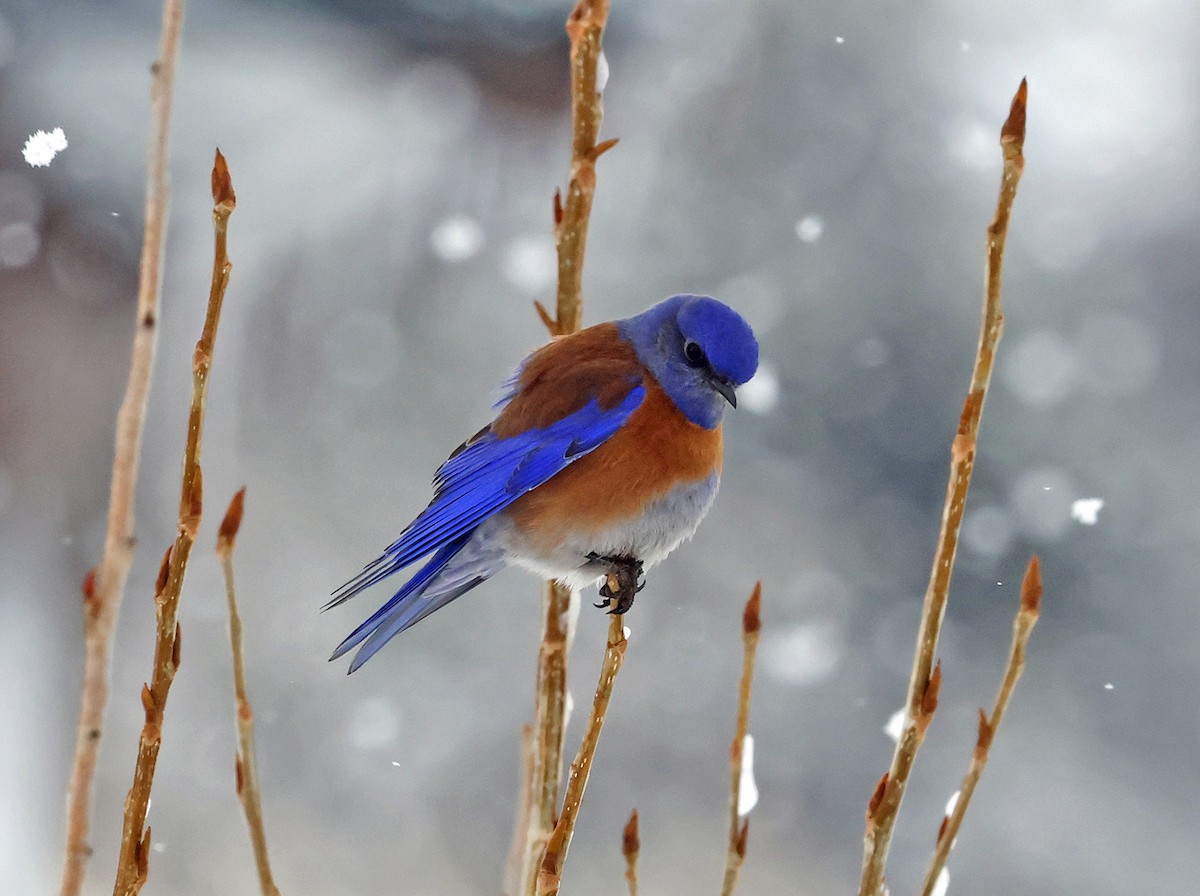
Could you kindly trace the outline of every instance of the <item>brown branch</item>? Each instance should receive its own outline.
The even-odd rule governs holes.
[[[233,497],[220,527],[216,548],[223,569],[228,606],[236,706],[235,714],[238,737],[238,747],[235,767],[237,792],[247,821],[263,896],[281,896],[271,874],[264,830],[254,736],[254,719],[245,684],[242,626],[236,598],[232,557],[243,513],[245,490],[244,486]]]
[[[546,847],[537,881],[537,896],[557,896],[568,850],[584,794],[615,681],[622,665],[628,641],[623,628],[623,616],[613,614],[610,619],[607,644],[592,709],[579,750],[571,766],[561,814]]]
[[[748,820],[742,821],[743,814],[740,810],[744,752],[748,731],[749,707],[755,657],[761,626],[761,582],[757,582],[743,612],[743,636],[744,648],[742,674],[739,690],[738,714],[730,754],[730,791],[728,844],[722,896],[732,896],[745,857],[748,834]]]
[[[1022,152],[1025,128],[1027,84],[1022,79],[1000,137],[1004,165],[996,212],[987,232],[987,258],[982,323],[972,377],[952,449],[951,468],[938,543],[924,603],[906,704],[908,723],[897,745],[880,800],[873,803],[867,819],[860,896],[877,896],[882,890],[888,849],[909,774],[937,703],[934,682],[936,651],[947,600],[961,522],[976,455],[977,437],[995,354],[1004,326],[1000,298],[1003,254],[1011,210],[1024,162]]]
[[[100,564],[89,573],[85,582],[84,629],[84,665],[75,753],[67,791],[65,856],[60,892],[63,896],[77,896],[81,891],[87,859],[92,851],[88,843],[91,796],[109,690],[112,643],[134,551],[134,506],[143,432],[157,338],[157,321],[168,192],[167,179],[168,139],[176,63],[183,17],[183,0],[164,0],[158,57],[152,68],[151,116],[144,203],[144,229],[134,333],[126,391],[116,420],[115,444],[104,551]]]
[[[640,850],[639,821],[637,811],[633,810],[623,831],[622,840],[622,852],[626,862],[626,879],[629,889],[630,896],[637,896],[638,890],[638,861]]]
[[[552,337],[577,332],[582,324],[582,277],[588,224],[595,187],[595,160],[616,141],[596,144],[603,110],[596,74],[609,7],[608,0],[579,0],[565,24],[571,46],[572,150],[571,171],[565,207],[560,192],[554,196],[553,217],[558,263],[557,311],[553,318],[539,301],[534,307]],[[534,732],[528,743],[534,754],[523,762],[529,770],[528,784],[523,790],[509,861],[509,893],[532,894],[536,891],[538,868],[556,822],[562,773],[562,757],[567,698],[567,660],[573,633],[570,621],[577,612],[578,596],[559,584],[548,582],[543,603],[543,628],[538,661]]]
[[[991,745],[1008,706],[1014,689],[1024,670],[1027,646],[1033,629],[1039,617],[1042,588],[1039,559],[1035,556],[1029,562],[1022,584],[1020,605],[1013,622],[1013,637],[1003,679],[990,718],[980,709],[978,734],[970,765],[963,779],[959,795],[951,812],[944,818],[938,833],[935,851],[928,868],[922,890],[923,896],[932,896],[937,879],[945,866],[977,785],[989,758]]]
[[[220,313],[231,268],[226,252],[226,225],[236,203],[224,157],[217,151],[212,177],[214,208],[215,249],[212,284],[203,330],[193,355],[193,387],[187,434],[176,540],[165,556],[156,589],[156,643],[151,682],[141,692],[146,720],[140,738],[133,782],[126,800],[122,840],[113,896],[133,896],[139,892],[147,877],[150,831],[145,822],[156,763],[161,744],[163,716],[170,688],[180,662],[180,631],[177,619],[179,599],[188,561],[202,514],[202,476],[200,457],[208,378]]]

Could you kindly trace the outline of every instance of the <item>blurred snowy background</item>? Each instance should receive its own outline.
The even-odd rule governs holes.
[[[1028,670],[951,863],[951,893],[1182,893],[1194,887],[1200,672],[1200,395],[1199,8],[1186,0],[1041,3],[617,0],[608,37],[605,136],[622,141],[601,163],[585,285],[587,322],[628,315],[675,291],[711,292],[743,311],[762,338],[763,376],[729,423],[724,491],[698,537],[653,574],[629,621],[633,636],[568,867],[568,891],[582,896],[622,890],[619,830],[632,806],[642,814],[644,891],[665,894],[715,892],[724,854],[727,757],[741,650],[737,622],[754,579],[765,582],[765,630],[752,714],[760,792],[741,893],[849,893],[857,884],[865,803],[893,748],[882,728],[902,699],[959,410],[976,338],[984,234],[999,176],[998,130],[1021,76],[1031,83],[1027,173],[1017,202],[1005,281],[1008,325],[988,412],[942,649],[944,697],[904,808],[888,876],[897,894],[915,887],[974,740],[976,706],[993,700],[1026,558],[1043,555],[1047,595]],[[152,646],[152,579],[173,528],[190,374],[211,268],[209,170],[215,145],[227,154],[240,201],[230,229],[233,275],[216,354],[204,453],[206,520],[183,597],[184,662],[172,696],[152,810],[154,893],[253,892],[252,856],[233,789],[233,735],[224,600],[212,544],[227,498],[247,484],[247,513],[237,555],[271,854],[285,894],[497,894],[519,777],[518,729],[530,716],[540,597],[533,579],[509,572],[418,626],[351,679],[324,657],[386,595],[383,588],[330,615],[316,608],[426,504],[433,468],[486,419],[495,388],[544,335],[530,302],[553,297],[550,197],[567,176],[565,0],[229,1],[188,6],[171,143],[173,190],[160,341],[138,504],[139,551],[124,608],[97,794],[88,894],[109,892]],[[42,894],[56,889],[81,660],[80,581],[101,553],[115,412],[126,379],[139,245],[149,80],[160,20],[157,2],[0,0],[0,704],[0,891]],[[590,701],[606,620],[585,606],[571,675],[577,705]],[[27,135],[57,126],[71,143],[49,168],[29,168],[20,153]],[[1104,499],[1094,526],[1071,518],[1073,501]]]

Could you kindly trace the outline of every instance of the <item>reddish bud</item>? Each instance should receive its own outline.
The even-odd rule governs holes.
[[[1001,145],[1014,144],[1019,154],[1023,146],[1025,137],[1026,123],[1027,80],[1023,78],[1012,101],[1009,114],[1001,130]]]
[[[640,850],[640,842],[638,812],[634,810],[624,828],[622,842],[623,855],[628,859],[636,858]]]
[[[233,550],[242,519],[244,506],[245,485],[235,493],[231,500],[220,526],[217,541],[217,553],[224,555]]]
[[[236,204],[236,196],[233,189],[227,163],[221,151],[217,149],[215,155],[215,159],[211,177],[212,193],[215,204],[231,212]]]
[[[760,610],[761,606],[761,581],[756,583],[752,593],[745,606],[743,617],[743,631],[746,635],[759,633],[761,626]]]

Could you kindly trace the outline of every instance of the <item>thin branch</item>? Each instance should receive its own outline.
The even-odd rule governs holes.
[[[1011,209],[1024,163],[1022,151],[1024,137],[1027,84],[1022,80],[999,138],[1005,161],[995,216],[988,228],[983,315],[973,374],[952,448],[951,468],[938,543],[924,603],[906,704],[908,724],[898,743],[880,796],[867,814],[860,896],[876,896],[882,891],[887,854],[908,777],[937,703],[934,683],[936,651],[947,600],[962,518],[976,454],[977,437],[996,350],[1004,327],[1000,300],[1003,255]]]
[[[977,785],[989,758],[991,745],[1008,706],[1014,689],[1024,670],[1027,645],[1040,613],[1042,586],[1039,560],[1035,555],[1029,562],[1021,588],[1021,602],[1013,624],[1013,637],[1005,672],[990,718],[980,709],[977,740],[972,759],[953,809],[944,819],[938,835],[935,851],[928,868],[922,890],[923,896],[932,896],[939,875],[944,869]]]
[[[217,151],[212,177],[214,205],[215,252],[212,285],[203,330],[193,355],[193,387],[187,434],[176,540],[164,557],[156,589],[156,644],[151,681],[141,691],[146,720],[140,738],[133,782],[126,800],[122,840],[113,896],[136,896],[147,878],[151,831],[144,826],[156,763],[161,744],[163,717],[168,695],[180,661],[181,639],[177,617],[180,592],[202,514],[202,476],[200,457],[209,372],[220,313],[231,268],[226,252],[226,225],[236,203],[224,157]]]
[[[281,896],[271,874],[264,830],[254,736],[254,719],[245,684],[242,627],[236,596],[232,558],[243,513],[245,490],[244,486],[233,497],[220,527],[216,548],[223,569],[229,614],[238,740],[236,763],[236,787],[247,821],[263,896]]]
[[[626,862],[626,871],[625,876],[629,889],[630,896],[638,896],[638,861],[640,850],[639,821],[637,811],[633,810],[629,819],[623,831],[622,840],[622,852]]]
[[[582,322],[582,276],[588,224],[595,187],[595,160],[616,141],[596,145],[602,114],[601,94],[597,89],[597,69],[609,7],[608,0],[579,0],[565,24],[571,45],[570,58],[573,137],[571,171],[565,208],[559,193],[554,196],[553,216],[558,264],[557,312],[553,318],[540,302],[535,302],[536,311],[552,337],[577,332]],[[522,762],[529,770],[527,786],[523,788],[509,861],[509,893],[532,895],[536,891],[538,870],[550,835],[557,821],[567,700],[567,660],[573,633],[571,621],[578,612],[578,596],[557,583],[547,583],[543,605],[543,628],[538,661],[534,730],[526,745],[534,752]]]
[[[112,643],[135,547],[134,510],[141,446],[158,331],[157,323],[168,194],[167,177],[168,140],[176,64],[183,17],[183,0],[164,0],[158,59],[152,66],[151,113],[144,205],[144,228],[134,333],[126,391],[116,421],[115,444],[104,551],[100,564],[88,574],[85,584],[84,625],[84,665],[75,755],[67,791],[66,837],[61,896],[77,896],[81,892],[87,859],[92,851],[88,843],[91,796],[109,690]]]
[[[744,649],[737,718],[730,754],[730,791],[728,844],[722,896],[732,896],[745,857],[748,834],[748,819],[743,822],[741,791],[744,767],[744,753],[748,732],[749,707],[755,660],[761,626],[761,581],[755,586],[743,612],[743,635]]]
[[[557,896],[561,883],[561,876],[590,773],[592,764],[616,678],[621,668],[628,643],[623,624],[623,616],[613,614],[610,619],[607,644],[592,709],[579,750],[571,766],[561,814],[546,847],[537,882],[537,896]]]

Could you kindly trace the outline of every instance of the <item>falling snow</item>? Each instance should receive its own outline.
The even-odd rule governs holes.
[[[824,230],[824,223],[821,217],[814,215],[806,215],[797,222],[795,229],[798,239],[807,244],[817,243],[821,238]]]
[[[778,404],[780,390],[778,378],[769,364],[761,363],[754,377],[738,388],[739,405],[754,414],[765,415],[773,411]]]
[[[898,743],[907,722],[907,717],[905,709],[901,708],[891,715],[883,730],[889,738]]]
[[[1104,505],[1104,500],[1100,498],[1084,498],[1075,500],[1071,506],[1071,517],[1083,525],[1091,526],[1096,524],[1098,520],[1098,514]]]
[[[430,245],[436,255],[442,260],[449,263],[457,263],[465,261],[477,254],[484,245],[485,235],[483,228],[479,222],[471,218],[463,216],[453,216],[442,221],[430,232]]]

